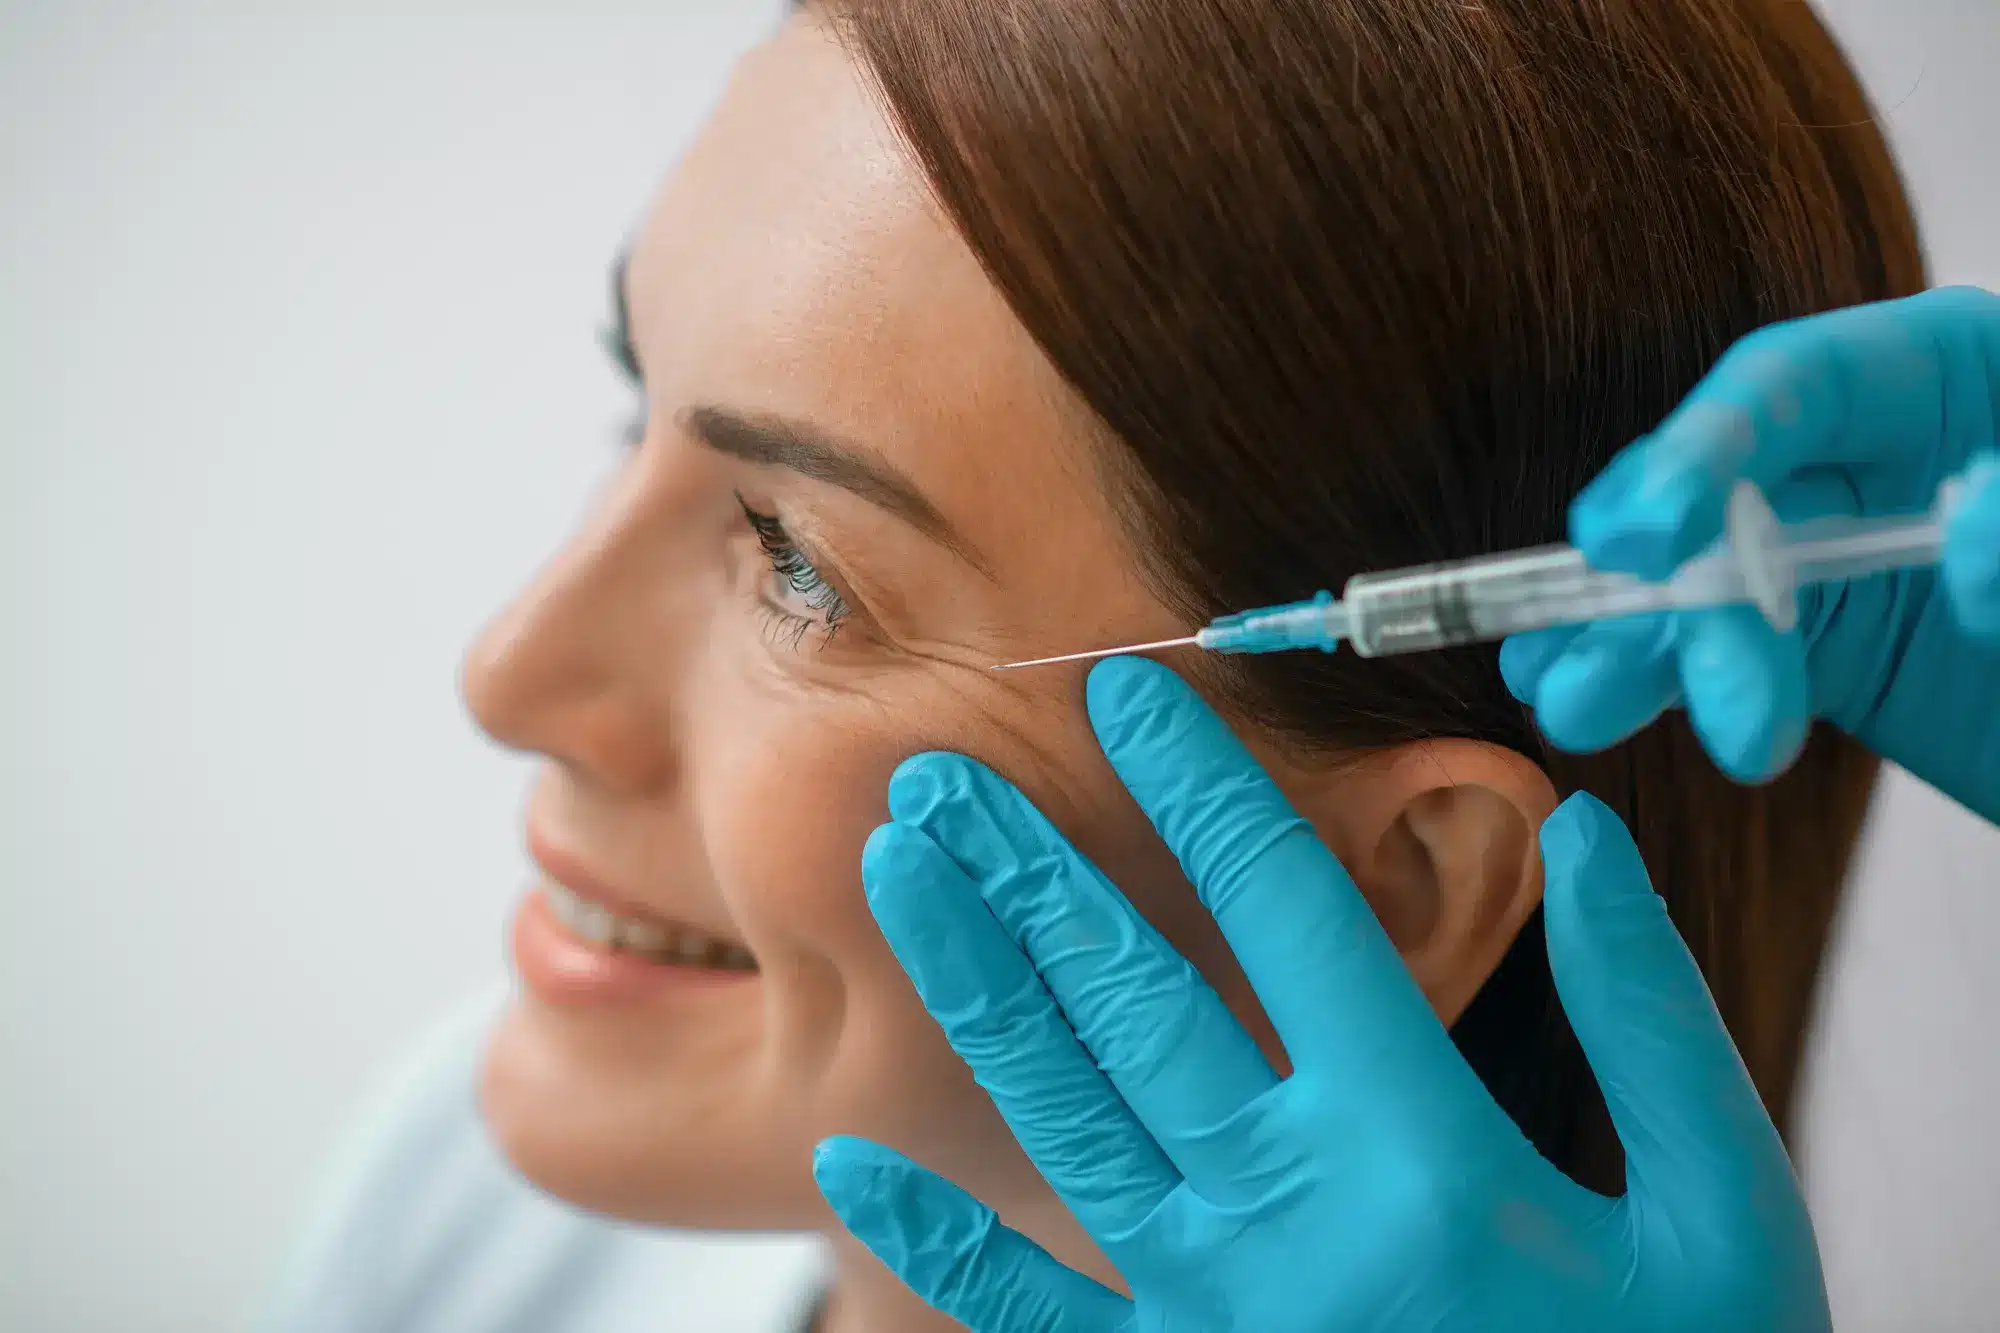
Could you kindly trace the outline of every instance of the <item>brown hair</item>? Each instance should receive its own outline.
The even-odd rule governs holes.
[[[1105,477],[1158,592],[1191,619],[1336,588],[1357,570],[1456,557],[1559,539],[1567,501],[1622,445],[1652,428],[1735,338],[1769,321],[1919,290],[1925,277],[1909,206],[1863,93],[1826,31],[1796,0],[1492,0],[1467,4],[1368,0],[835,0],[828,9],[950,216],[1030,332],[1106,428]],[[1790,774],[1763,789],[1738,789],[1716,773],[1677,714],[1600,757],[1549,751],[1484,649],[1385,659],[1293,654],[1238,660],[1222,684],[1233,710],[1307,751],[1332,753],[1445,736],[1483,738],[1536,758],[1563,791],[1588,788],[1627,820],[1774,1117],[1786,1120],[1820,958],[1876,767],[1850,740],[1822,729]],[[1616,1188],[1619,1157],[1593,1080],[1555,999],[1539,919],[1524,931],[1453,1034],[1494,1095],[1550,1159],[1586,1182]]]

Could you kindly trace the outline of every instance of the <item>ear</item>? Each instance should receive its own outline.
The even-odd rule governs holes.
[[[1346,867],[1444,1022],[1455,1022],[1499,963],[1541,900],[1543,880],[1538,831],[1557,803],[1554,788],[1541,768],[1518,753],[1474,740],[1418,741],[1367,756],[1362,762],[1321,773],[1292,773],[1285,784],[1295,804]]]

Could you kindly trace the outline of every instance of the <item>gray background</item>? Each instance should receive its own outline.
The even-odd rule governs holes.
[[[308,1178],[368,1075],[421,1020],[500,973],[503,916],[526,876],[515,829],[525,770],[479,740],[455,699],[455,661],[468,636],[557,542],[613,459],[612,440],[629,399],[594,344],[608,259],[724,79],[730,57],[769,27],[776,2],[491,7],[402,4],[0,6],[0,1029],[0,1328],[208,1333],[233,1325],[271,1268]],[[1836,961],[1815,1062],[1806,1167],[1844,1328],[1991,1328],[2000,1301],[2000,1154],[1989,1134],[2000,1075],[1990,1033],[2000,1002],[2000,837],[1906,778],[1887,790]],[[1829,0],[1830,11],[1884,108],[1919,198],[1939,278],[2000,287],[2000,10],[1986,0]]]

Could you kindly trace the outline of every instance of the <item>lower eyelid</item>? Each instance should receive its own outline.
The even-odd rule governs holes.
[[[765,577],[784,578],[784,573],[777,571],[766,544],[766,534],[782,541],[810,570],[812,575],[833,598],[839,609],[831,629],[825,624],[823,612],[812,621],[822,647],[836,637],[847,639],[866,630],[872,625],[871,612],[849,590],[849,580],[828,570],[839,570],[839,561],[816,555],[774,511],[757,509],[740,491],[734,495]],[[759,602],[774,613],[796,614],[769,606],[768,599],[759,593]]]
[[[776,585],[785,581],[786,576],[777,570],[762,541],[752,538],[744,557],[750,562],[744,567],[752,581],[747,585],[738,584],[739,594],[752,599],[754,613],[760,617],[767,632],[784,639],[786,647],[817,648],[846,630],[851,616],[846,598],[834,588],[834,595],[840,598],[842,612],[830,629],[821,612],[809,617],[775,599]],[[809,635],[815,641],[810,644],[804,642]]]
[[[760,603],[759,610],[765,619],[768,631],[785,639],[784,646],[793,651],[803,650],[805,638],[819,629],[815,622],[808,621],[765,603]]]

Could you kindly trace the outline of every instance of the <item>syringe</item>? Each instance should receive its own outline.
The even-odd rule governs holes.
[[[1928,512],[1902,517],[1835,516],[1782,525],[1754,484],[1740,482],[1730,496],[1724,539],[1659,583],[1592,569],[1574,546],[1556,545],[1351,577],[1338,600],[1325,591],[1306,601],[1265,607],[1220,617],[1191,636],[1000,665],[992,670],[1008,670],[1185,646],[1226,654],[1311,649],[1332,652],[1344,639],[1361,656],[1373,657],[1500,640],[1519,632],[1651,612],[1736,604],[1752,604],[1781,632],[1796,625],[1798,587],[1938,563],[1946,522],[1961,485],[1947,481]]]

